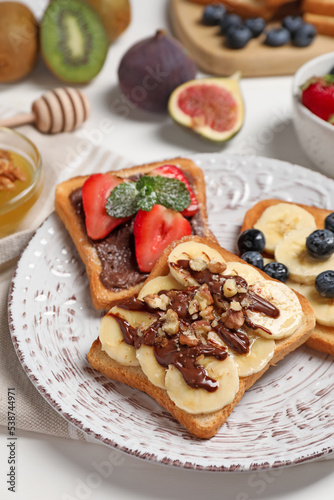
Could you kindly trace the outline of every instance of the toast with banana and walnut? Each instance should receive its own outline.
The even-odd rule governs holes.
[[[306,341],[314,326],[315,320],[312,308],[305,298],[282,283],[274,280],[210,240],[194,236],[188,236],[170,245],[158,260],[137,297],[121,301],[102,318],[99,335],[87,355],[91,366],[111,379],[122,382],[148,394],[167,410],[193,435],[200,438],[209,438],[215,435],[249,387],[269,368]]]

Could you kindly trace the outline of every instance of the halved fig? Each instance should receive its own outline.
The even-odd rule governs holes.
[[[191,129],[202,136],[210,140],[218,142],[223,142],[230,139],[241,130],[244,120],[244,104],[239,85],[239,81],[240,73],[228,78],[207,78],[188,81],[175,89],[171,95],[169,100],[168,109],[171,116],[178,124]]]

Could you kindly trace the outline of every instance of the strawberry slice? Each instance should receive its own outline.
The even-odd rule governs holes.
[[[85,215],[86,230],[89,237],[95,240],[103,238],[109,234],[114,228],[130,218],[115,218],[108,215],[105,208],[107,198],[113,189],[119,184],[123,182],[123,180],[109,173],[103,174],[92,174],[84,183],[82,189],[82,193],[83,207]]]
[[[169,165],[168,164],[158,167],[148,174],[152,176],[155,175],[159,175],[170,178],[175,178],[185,183],[189,192],[191,201],[189,205],[186,209],[181,212],[182,215],[186,217],[191,217],[197,213],[198,209],[198,201],[190,185],[188,180],[185,175],[180,168],[174,165]]]
[[[135,251],[139,269],[143,272],[150,272],[159,257],[166,247],[172,242],[179,239],[184,236],[191,234],[191,227],[189,221],[182,216],[181,213],[168,209],[161,205],[156,204],[149,212],[139,210],[135,218],[134,225]]]

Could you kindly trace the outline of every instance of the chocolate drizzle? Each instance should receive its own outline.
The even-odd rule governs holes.
[[[167,368],[170,365],[174,365],[181,373],[184,379],[189,386],[193,388],[202,388],[210,392],[216,391],[218,387],[218,382],[209,377],[204,367],[196,363],[199,356],[213,356],[219,360],[224,360],[227,356],[227,352],[220,348],[210,345],[200,345],[193,347],[181,346],[177,346],[171,338],[165,346],[158,345],[154,347],[154,354],[159,364]]]
[[[219,323],[215,329],[216,332],[223,341],[234,351],[239,354],[246,354],[249,352],[250,342],[246,334],[242,332],[236,331],[231,330],[221,323]]]
[[[124,342],[128,344],[129,345],[134,346],[136,335],[137,335],[136,328],[132,327],[128,322],[128,321],[117,314],[114,314],[109,312],[108,314],[114,318],[117,322],[121,330],[123,336]]]

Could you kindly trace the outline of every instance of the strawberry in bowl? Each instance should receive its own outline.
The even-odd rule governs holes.
[[[293,120],[294,128],[301,147],[312,163],[319,171],[330,177],[334,177],[333,154],[334,128],[332,123],[334,110],[334,86],[333,82],[334,52],[330,52],[309,61],[302,66],[296,73],[293,80],[292,90]]]
[[[307,80],[305,84],[301,88],[302,93],[301,98],[303,105],[320,118],[334,125],[334,72],[332,69],[330,73],[320,77],[313,77]]]

